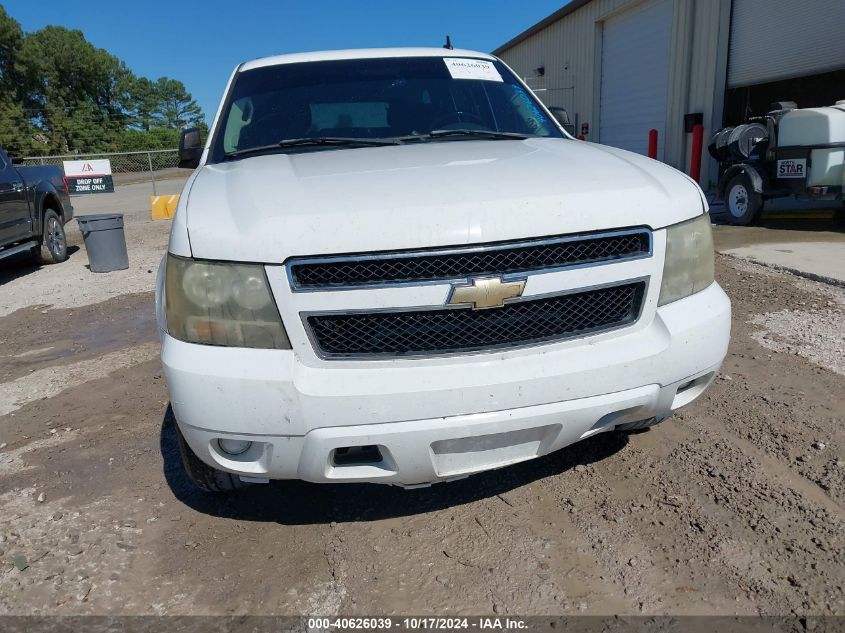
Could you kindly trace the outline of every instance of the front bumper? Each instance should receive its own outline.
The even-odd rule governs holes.
[[[668,414],[696,398],[708,387],[726,354],[730,328],[730,302],[716,283],[700,293],[657,309],[647,325],[605,338],[592,337],[510,353],[494,353],[428,362],[393,360],[350,365],[341,363],[313,366],[299,362],[294,352],[211,347],[184,343],[163,334],[162,359],[176,419],[186,440],[200,459],[222,470],[257,478],[294,478],[317,482],[368,481],[409,485],[459,477],[543,455],[620,424]],[[334,461],[336,448],[378,445],[382,459],[376,462],[339,465]],[[221,452],[216,441],[223,438],[252,440],[253,445],[245,454],[233,457]]]

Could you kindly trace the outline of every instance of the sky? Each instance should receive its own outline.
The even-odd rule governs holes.
[[[145,2],[48,0],[11,0],[2,3],[27,33],[51,24],[81,30],[90,42],[122,59],[135,73],[153,79],[165,75],[182,81],[203,109],[209,123],[213,117],[231,71],[240,62],[269,55],[314,50],[401,46],[442,46],[448,33],[455,47],[489,52],[570,1],[564,0],[311,0],[307,2],[286,0],[207,0],[203,2],[150,0]]]

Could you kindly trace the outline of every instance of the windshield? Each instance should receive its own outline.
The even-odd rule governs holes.
[[[507,133],[529,137],[562,137],[561,133],[539,106],[536,100],[500,62],[468,58],[402,57],[396,58],[340,60],[273,65],[239,73],[229,93],[212,147],[211,162],[219,162],[227,158],[250,154],[250,149],[291,152],[354,147],[356,143],[338,144],[337,139],[355,139],[364,144],[364,139],[440,140],[445,141],[486,138],[505,138]],[[307,143],[301,139],[331,138],[333,143]],[[427,137],[432,131],[466,131],[460,133]]]

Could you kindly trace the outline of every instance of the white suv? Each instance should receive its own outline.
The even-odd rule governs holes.
[[[727,351],[731,303],[715,281],[711,229],[704,195],[691,179],[666,165],[629,152],[571,139],[519,78],[497,58],[477,52],[439,49],[391,49],[294,54],[245,62],[234,71],[204,147],[193,129],[182,134],[182,164],[198,167],[184,186],[156,290],[164,369],[188,475],[207,490],[229,490],[250,482],[296,478],[316,482],[376,482],[411,486],[452,479],[538,457],[600,432],[651,426],[700,395],[712,381]]]

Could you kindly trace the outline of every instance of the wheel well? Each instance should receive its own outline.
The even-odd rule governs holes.
[[[762,194],[764,187],[764,182],[762,176],[753,166],[745,164],[731,166],[725,173],[720,182],[719,189],[719,199],[724,199],[729,182],[736,176],[742,174],[746,175],[750,181],[755,192]]]
[[[54,210],[59,216],[63,223],[64,221],[64,213],[61,204],[55,195],[49,193],[44,196],[41,212],[41,218],[43,222],[43,217],[47,210]]]

